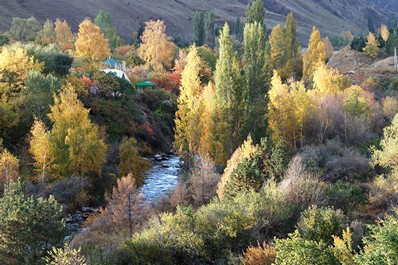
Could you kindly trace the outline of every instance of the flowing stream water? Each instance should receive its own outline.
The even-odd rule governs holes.
[[[177,156],[169,155],[156,155],[153,159],[153,167],[146,172],[144,184],[140,189],[144,192],[144,201],[154,205],[160,197],[173,191],[177,184],[180,170],[180,158]],[[82,230],[82,225],[89,215],[95,212],[99,213],[99,208],[83,207],[80,212],[77,210],[75,214],[69,215],[65,218],[67,225],[73,234],[80,233]]]
[[[145,180],[145,184],[141,188],[144,194],[145,201],[152,203],[156,203],[160,196],[164,195],[173,190],[176,186],[178,182],[178,177],[180,169],[180,158],[177,156],[162,156],[162,161],[154,161],[154,166],[146,173]]]

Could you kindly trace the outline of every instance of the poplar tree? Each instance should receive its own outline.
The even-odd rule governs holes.
[[[302,65],[301,50],[297,37],[297,26],[292,12],[288,14],[285,28],[278,24],[278,25],[273,28],[269,39],[270,49],[270,62],[272,65],[273,70],[276,70],[283,80],[287,79],[291,77],[296,78],[301,76],[302,69]]]
[[[247,7],[246,14],[246,23],[252,23],[257,22],[261,24],[259,25],[262,25],[265,31],[265,26],[264,22],[265,16],[265,12],[263,0],[254,0],[251,5],[250,2]]]
[[[51,153],[49,137],[50,135],[42,121],[36,119],[32,127],[31,131],[30,148],[29,150],[35,161],[34,165],[40,177],[38,178],[42,181],[46,180],[46,176],[48,169],[48,167],[51,163]]]
[[[285,40],[286,46],[286,55],[287,61],[282,74],[286,77],[294,77],[296,78],[301,77],[302,71],[302,60],[301,47],[299,41],[297,37],[297,25],[293,13],[289,13],[287,17],[286,25],[284,31]]]
[[[240,141],[243,141],[250,133],[253,138],[254,142],[258,143],[263,136],[265,136],[266,126],[265,113],[267,102],[266,98],[268,89],[267,84],[268,82],[265,50],[266,44],[264,29],[260,23],[254,22],[255,23],[246,24],[244,32],[244,56],[246,60],[245,70],[244,68],[245,78],[244,102],[245,116],[244,124],[245,128],[243,136],[241,135]]]
[[[239,145],[239,140],[241,137],[243,121],[242,114],[244,110],[242,104],[242,85],[241,66],[236,52],[233,45],[233,40],[231,36],[228,24],[225,24],[221,32],[219,41],[220,45],[219,52],[219,58],[216,65],[215,78],[214,76],[216,88],[217,103],[220,113],[217,118],[221,124],[227,124],[227,129],[220,132],[217,137],[224,149],[223,152],[228,158]]]
[[[198,112],[201,89],[202,84],[201,83],[200,76],[201,60],[197,52],[197,49],[194,45],[187,56],[187,63],[182,73],[180,93],[178,100],[178,108],[175,121],[176,126],[175,131],[175,145],[179,150],[182,155],[188,155],[192,153],[196,153],[198,151],[200,138],[199,120],[200,116]]]
[[[110,13],[100,10],[94,21],[95,24],[99,27],[102,34],[104,34],[104,37],[109,40],[109,46],[114,49],[122,45],[123,45],[123,41],[121,37],[117,35],[117,33],[116,29],[113,24],[112,20],[112,16]]]
[[[281,25],[279,23],[278,25],[274,27],[269,38],[269,40],[271,51],[271,59],[272,67],[273,69],[278,71],[278,74],[287,62],[288,54],[287,56],[288,47],[287,38],[283,29]]]
[[[310,37],[309,45],[307,51],[304,53],[303,58],[303,78],[307,78],[311,77],[314,72],[319,65],[324,63],[326,60],[326,49],[325,44],[321,38],[321,36],[320,31],[316,28],[314,26],[312,33]]]
[[[238,39],[240,41],[244,40],[243,39],[244,24],[241,20],[240,17],[238,17],[235,24],[235,35],[236,39]]]
[[[205,16],[204,12],[200,11],[196,11],[195,13],[194,22],[194,27],[195,43],[198,47],[203,45],[205,41],[206,36],[205,25],[205,20],[204,16]]]
[[[215,17],[213,12],[211,11],[210,11],[206,13],[205,18],[205,42],[210,48],[214,48],[215,46]]]

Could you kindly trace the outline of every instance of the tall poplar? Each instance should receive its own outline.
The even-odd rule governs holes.
[[[254,23],[246,24],[244,31],[244,55],[246,62],[244,71],[245,75],[244,106],[245,115],[244,126],[244,134],[242,135],[241,141],[247,138],[248,133],[252,136],[254,142],[259,143],[261,137],[265,136],[266,128],[265,111],[267,108],[267,99],[268,84],[266,59],[266,42],[264,30],[261,24],[255,21]]]
[[[311,35],[307,51],[304,53],[303,58],[303,76],[304,78],[308,78],[312,76],[318,66],[324,63],[326,60],[327,55],[326,54],[326,49],[325,44],[321,38],[321,36],[320,31],[316,28],[314,27]]]
[[[215,19],[214,12],[210,11],[208,12],[206,12],[205,17],[205,42],[210,48],[214,48],[215,46]]]
[[[205,16],[204,12],[200,11],[196,11],[195,13],[194,22],[194,28],[195,42],[196,46],[201,46],[204,44],[206,36],[205,25]]]
[[[175,121],[176,125],[175,134],[175,144],[181,154],[194,153],[198,151],[200,138],[199,119],[200,117],[198,112],[201,87],[200,73],[201,65],[201,60],[197,52],[197,49],[194,45],[187,56],[187,63],[182,73],[180,93],[178,100],[178,108]]]
[[[218,137],[218,141],[221,142],[224,149],[224,154],[230,156],[235,149],[239,146],[239,140],[241,136],[243,121],[242,115],[243,111],[242,104],[242,84],[241,65],[234,47],[233,40],[231,36],[228,24],[225,24],[221,32],[219,42],[219,58],[216,65],[215,78],[217,101],[217,107],[220,114],[216,117],[219,124],[227,124],[226,130],[220,131]]]
[[[247,7],[246,14],[246,23],[252,23],[257,22],[261,24],[264,28],[265,31],[265,26],[264,22],[265,16],[265,10],[263,0],[254,0],[251,5],[250,2]]]

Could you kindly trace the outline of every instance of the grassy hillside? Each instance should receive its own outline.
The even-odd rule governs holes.
[[[62,0],[55,1],[51,0],[37,0],[33,1],[23,0],[0,0],[0,31],[8,30],[13,17],[27,17],[34,16],[42,22],[47,18],[53,19],[60,18],[68,20],[75,32],[80,21],[86,17],[94,18],[101,9],[110,12],[113,16],[115,24],[119,32],[126,40],[130,39],[133,32],[138,30],[141,23],[149,19],[160,18],[166,21],[169,34],[179,36],[191,41],[193,29],[192,20],[196,9],[215,11],[218,27],[226,21],[234,23],[237,16],[243,17],[248,0],[164,0],[160,1],[156,0]],[[283,23],[288,12],[294,12],[298,22],[299,28],[298,33],[301,40],[306,41],[313,25],[320,28],[322,33],[329,35],[335,35],[347,30],[357,33],[365,29],[367,16],[371,15],[377,25],[385,18],[385,14],[381,11],[369,6],[362,0],[271,0],[266,0],[265,4],[267,11],[267,25],[269,29],[278,23]]]

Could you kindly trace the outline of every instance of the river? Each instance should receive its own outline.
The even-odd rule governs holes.
[[[154,205],[160,197],[173,191],[177,184],[180,170],[180,160],[178,156],[169,155],[156,155],[153,159],[153,167],[147,171],[145,175],[144,184],[140,189],[144,194],[144,201]],[[99,208],[83,207],[80,211],[76,211],[76,214],[68,215],[65,219],[68,227],[72,232],[72,234],[80,233],[82,230],[81,224],[82,225],[89,215],[95,212],[99,213]]]
[[[152,203],[156,203],[160,196],[164,195],[173,190],[176,186],[178,182],[178,177],[180,169],[180,160],[178,156],[161,156],[164,158],[160,161],[154,161],[154,166],[146,173],[145,177],[144,184],[141,188],[144,194],[145,201]]]

